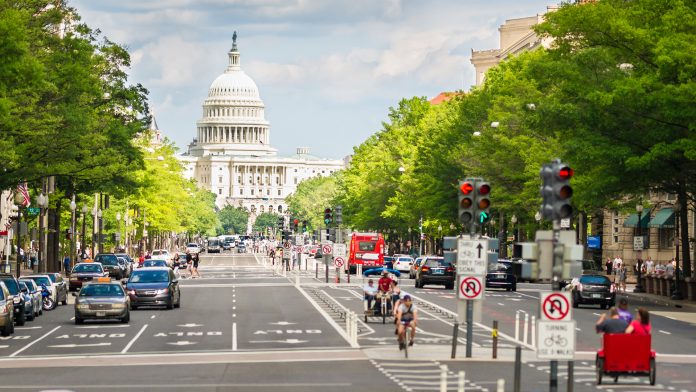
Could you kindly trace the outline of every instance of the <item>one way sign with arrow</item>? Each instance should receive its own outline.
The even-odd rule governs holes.
[[[485,276],[487,272],[488,254],[488,241],[484,239],[482,240],[472,240],[463,238],[458,240],[457,269],[458,275],[472,275]]]

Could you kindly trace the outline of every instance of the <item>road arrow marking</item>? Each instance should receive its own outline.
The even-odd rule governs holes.
[[[169,342],[166,344],[179,346],[192,345],[197,344],[197,342],[187,341],[179,341],[175,342]]]
[[[97,325],[87,326],[83,326],[75,327],[78,329],[91,329],[110,328],[126,328],[131,326],[128,324],[121,324],[119,325]]]
[[[295,323],[284,321],[278,321],[280,322],[268,323],[272,325],[277,325],[282,326],[293,325],[297,323]]]
[[[186,324],[178,325],[176,325],[180,327],[191,328],[204,326],[202,324],[188,323]]]
[[[295,344],[306,343],[307,341],[295,339],[288,339],[284,340],[274,340],[254,341],[250,341],[250,343],[278,343]]]
[[[101,343],[81,344],[75,344],[55,345],[50,345],[47,347],[56,348],[66,348],[87,347],[94,347],[105,346],[109,346],[113,343],[107,342],[103,342]]]

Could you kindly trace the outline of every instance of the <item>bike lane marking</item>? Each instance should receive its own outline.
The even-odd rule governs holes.
[[[37,339],[31,342],[22,348],[9,355],[9,357],[15,357],[32,346],[36,343],[42,340],[47,337],[60,328],[62,326],[58,326],[48,332]]]
[[[123,354],[127,352],[135,342],[142,334],[148,326],[148,324],[145,324],[140,330],[129,342],[121,352],[121,354]]]

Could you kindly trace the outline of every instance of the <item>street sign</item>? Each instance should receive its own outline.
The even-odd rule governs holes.
[[[26,208],[27,215],[33,216],[38,215],[40,212],[40,208],[36,207],[30,207]]]
[[[482,278],[479,276],[458,276],[458,296],[460,300],[478,300],[482,299],[483,295],[483,289]]]
[[[334,244],[333,247],[333,253],[334,257],[338,257],[345,258],[347,257],[347,246],[344,244]]]
[[[566,229],[571,227],[571,222],[570,218],[564,218],[560,220],[560,227],[562,228],[566,228]]]
[[[642,250],[644,247],[644,237],[642,236],[634,236],[633,239],[633,250],[635,251]]]
[[[329,244],[323,244],[322,247],[322,252],[324,255],[328,255],[332,253],[332,246]]]
[[[574,360],[576,340],[576,321],[549,321],[539,320],[537,324],[537,359],[542,360]]]
[[[570,294],[569,292],[542,292],[540,296],[540,310],[541,308],[540,317],[541,320],[556,321],[571,321],[572,319],[571,310],[572,306]]]
[[[334,266],[338,268],[340,268],[344,265],[345,261],[346,260],[342,257],[337,257],[335,258],[334,259]]]
[[[460,275],[474,275],[485,276],[487,273],[487,264],[488,240],[477,240],[459,239],[458,245],[457,274]]]
[[[286,241],[283,246],[285,250],[290,250],[292,246],[290,242],[288,241]]]

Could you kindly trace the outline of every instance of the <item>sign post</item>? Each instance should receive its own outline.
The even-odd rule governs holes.
[[[483,298],[483,294],[485,290],[485,276],[487,272],[488,244],[487,240],[461,238],[458,240],[457,253],[458,296],[461,301],[465,301],[465,310],[462,306],[458,306],[458,318],[461,320],[466,320],[466,358],[472,358],[473,326],[474,317],[480,318],[481,309],[481,305],[479,300]],[[474,301],[476,301],[477,312],[474,311]],[[474,313],[478,313],[477,317]]]
[[[321,246],[323,256],[323,260],[325,265],[325,283],[329,283],[329,261],[331,258],[332,248],[331,244],[325,243]]]

